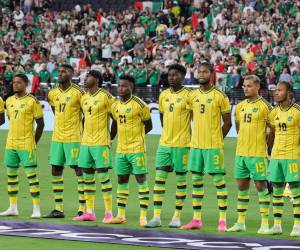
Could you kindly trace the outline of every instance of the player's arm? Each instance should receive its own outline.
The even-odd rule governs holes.
[[[5,116],[3,111],[1,114],[0,112],[0,126],[5,123]]]
[[[235,121],[235,125],[237,134],[239,133],[239,128],[240,126],[239,121]]]
[[[160,113],[160,118],[162,128],[163,126],[163,113]]]
[[[143,121],[143,122],[145,126],[145,134],[146,134],[151,131],[153,126],[152,127],[152,122],[151,118],[145,121]]]
[[[223,138],[225,138],[229,131],[232,125],[231,118],[231,113],[226,113],[222,114],[223,125],[222,128]]]
[[[117,121],[112,117],[114,116],[111,116],[112,120],[110,132],[111,140],[113,140],[117,134]]]
[[[267,134],[267,143],[268,151],[268,155],[271,155],[271,151],[273,147],[275,136],[275,127],[269,123],[267,123],[268,128],[269,132]]]
[[[44,126],[44,121],[43,117],[37,119],[35,120],[36,122],[37,127],[36,125],[35,137],[35,143],[37,144],[40,139],[43,132]]]

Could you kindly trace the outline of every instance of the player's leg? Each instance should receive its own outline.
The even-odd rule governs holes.
[[[180,228],[183,229],[198,229],[202,228],[202,222],[201,215],[202,207],[202,203],[204,196],[204,184],[203,179],[204,173],[203,175],[204,167],[204,160],[201,149],[196,149],[192,148],[190,152],[190,156],[188,165],[188,169],[192,174],[192,198],[193,214],[193,218],[190,222]]]
[[[77,215],[80,216],[86,212],[86,202],[85,198],[84,193],[85,184],[83,174],[83,170],[77,166],[73,165],[74,166],[70,166],[74,171],[77,178],[77,182],[78,200],[79,203]]]
[[[237,207],[237,211],[238,217],[237,221],[232,227],[227,230],[229,232],[242,232],[246,231],[245,220],[248,207],[249,199],[250,174],[249,168],[247,166],[246,161],[246,157],[239,156],[235,156],[235,161],[234,176],[237,182],[238,188]]]
[[[174,228],[178,228],[182,225],[180,220],[181,214],[186,196],[187,181],[188,157],[188,148],[172,148],[172,161],[176,175],[176,201],[175,205],[176,205],[175,211],[171,221],[168,226]]]
[[[146,165],[145,153],[137,153],[135,154],[130,154],[130,162],[133,169],[133,173],[135,176],[136,180],[138,184],[139,199],[140,211],[140,221],[139,219],[140,226],[145,226],[147,223],[147,216],[149,201],[149,188],[148,183],[146,179],[146,175],[148,172]]]
[[[111,155],[110,150],[108,146],[94,146],[96,147],[91,147],[91,153],[95,162],[97,174],[100,180],[105,210],[105,214],[103,220],[101,220],[105,223],[109,223],[113,216],[112,215],[112,184],[111,179],[109,173],[109,169],[113,168],[112,167]]]
[[[294,223],[292,231],[289,236],[295,237],[300,236],[300,170],[299,161],[297,160],[286,160],[286,163],[284,171],[285,173],[285,182],[288,183],[292,194],[293,203],[293,207]]]
[[[17,150],[13,150],[7,149],[5,151],[4,162],[5,166],[6,164],[7,178],[8,180],[7,185],[7,189],[9,200],[9,208],[5,211],[0,213],[0,216],[14,216],[19,214],[17,204],[17,197],[19,189],[18,171],[18,167],[20,162],[20,160],[16,151]]]
[[[207,150],[204,150],[204,152],[205,172],[209,173],[213,178],[213,182],[215,186],[217,191],[217,195],[219,214],[218,231],[224,232],[227,228],[226,218],[227,206],[227,199],[228,195],[227,188],[224,176],[225,176],[224,161],[224,154],[222,149],[211,149]]]
[[[290,182],[289,185],[291,190],[293,201],[293,207],[294,223],[292,231],[290,234],[290,236],[300,236],[300,181],[296,182]]]
[[[126,154],[123,154],[117,153],[115,157],[115,159],[116,173],[118,177],[117,196],[117,216],[108,223],[113,224],[123,224],[127,222],[126,219],[126,207],[127,201],[129,194],[129,186],[128,184],[130,175],[132,172],[132,170]]]
[[[270,163],[269,164],[269,174],[268,179],[272,182],[273,190],[273,195],[272,202],[273,208],[274,224],[272,228],[270,229],[269,234],[282,234],[282,229],[281,225],[283,212],[284,202],[283,196],[284,190],[284,186],[285,181],[284,170],[285,160],[279,160],[271,159]]]
[[[52,141],[50,146],[49,163],[52,167],[52,190],[54,195],[55,207],[48,215],[42,216],[45,218],[64,218],[63,196],[64,187],[63,174],[64,167],[63,167],[65,163],[65,156],[63,146],[63,144],[59,142],[54,142]]]
[[[156,154],[156,168],[155,179],[153,195],[154,211],[154,215],[152,219],[144,226],[146,227],[153,228],[162,226],[161,225],[161,210],[163,202],[166,189],[166,182],[168,174],[168,173],[172,171],[171,163],[172,165],[171,153],[170,148],[166,147],[159,146],[159,147]]]

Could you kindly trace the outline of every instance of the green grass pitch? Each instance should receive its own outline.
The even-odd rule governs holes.
[[[97,249],[120,249],[119,245],[52,240],[42,239],[20,238],[9,236],[0,236],[0,241],[1,249],[19,249],[22,243],[22,249],[27,249],[34,250],[43,248],[43,250],[58,249],[73,249],[73,250],[85,248],[90,250]],[[77,198],[77,182],[73,170],[66,168],[64,175],[65,190],[64,193],[65,219],[48,219],[34,220],[49,223],[57,223],[108,226],[101,223],[104,211],[102,197],[98,182],[97,188],[96,207],[97,221],[80,223],[72,221],[72,217],[76,214],[78,205]],[[45,131],[38,146],[39,179],[41,187],[41,204],[42,214],[46,214],[53,209],[53,201],[51,187],[51,169],[47,162],[51,137],[51,133]],[[227,222],[229,227],[234,223],[237,217],[236,210],[236,197],[237,193],[236,184],[233,178],[233,167],[235,151],[236,139],[228,137],[225,141],[225,165],[227,173],[226,178],[229,193]],[[196,231],[191,231],[194,233],[200,233],[221,234],[217,232],[217,221],[218,215],[216,195],[216,191],[213,185],[211,177],[205,176],[205,197],[203,203],[203,212],[202,217],[204,228]],[[27,181],[22,168],[19,174],[20,188],[18,204],[20,215],[11,219],[7,217],[2,219],[29,220],[32,210],[32,204]],[[260,218],[256,192],[252,185],[250,196],[250,202],[246,220],[247,232],[237,234],[240,236],[261,237],[256,232],[260,224]],[[139,228],[138,224],[139,220],[139,210],[137,190],[136,186],[135,179],[131,177],[130,186],[130,194],[127,207],[127,219],[128,221],[126,225],[108,225],[110,227]],[[175,205],[175,175],[171,172],[168,179],[166,196],[169,198],[164,203],[162,213],[162,220],[163,226],[158,230],[177,231],[181,231],[178,229],[170,229],[166,227],[172,217]],[[1,200],[0,207],[0,211],[5,210],[8,206],[8,200],[6,190],[6,172],[3,163],[3,156],[7,132],[5,131],[0,131],[0,194]],[[148,180],[151,192],[152,193],[153,188],[155,168],[154,169],[155,155],[159,140],[159,136],[155,136],[151,135],[146,137],[147,147],[147,158],[149,170]],[[286,198],[283,225],[284,234],[281,236],[263,236],[271,238],[291,239],[288,235],[292,228],[293,219],[291,203]],[[192,216],[191,191],[191,179],[189,175],[188,190],[188,196],[186,200],[182,216],[182,224],[188,222]],[[112,171],[114,194],[114,205],[115,203],[116,178]],[[152,197],[151,195],[148,219],[152,217]],[[127,246],[122,245],[122,249],[139,249],[141,247]],[[229,236],[238,235],[233,233],[222,233]],[[112,149],[115,153],[115,141]],[[272,224],[272,215],[270,219],[270,224]],[[116,212],[116,205],[114,209],[114,215]]]

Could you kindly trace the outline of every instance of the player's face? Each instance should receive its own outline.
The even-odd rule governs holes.
[[[59,83],[65,83],[69,82],[72,78],[72,73],[67,68],[61,67],[60,69],[59,67],[58,75],[58,79]]]
[[[200,84],[202,85],[206,85],[206,84],[210,83],[211,77],[211,73],[208,67],[203,65],[198,68],[198,75],[199,79],[198,79]]]
[[[168,81],[171,87],[172,86],[176,86],[181,85],[182,79],[183,81],[183,77],[182,75],[179,71],[172,69],[173,70],[169,70],[168,75]]]
[[[84,85],[85,88],[90,89],[94,87],[96,84],[97,86],[97,81],[93,76],[89,75],[88,75],[85,80]]]
[[[243,84],[243,86],[245,97],[250,98],[248,97],[253,97],[257,95],[258,95],[259,87],[259,85],[255,84],[253,80],[245,80]]]
[[[275,99],[277,103],[278,101],[278,103],[286,101],[288,98],[288,92],[285,85],[283,84],[277,84],[275,94]]]
[[[121,80],[118,86],[118,92],[120,96],[126,96],[131,95],[132,91],[132,83],[127,80]]]
[[[15,77],[13,80],[13,91],[16,93],[20,93],[25,91],[27,86],[27,85],[23,79],[19,77]]]

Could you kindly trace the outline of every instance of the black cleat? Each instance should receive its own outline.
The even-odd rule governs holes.
[[[47,215],[42,216],[42,218],[63,218],[65,217],[64,212],[59,211],[54,209],[53,211],[52,211]]]

